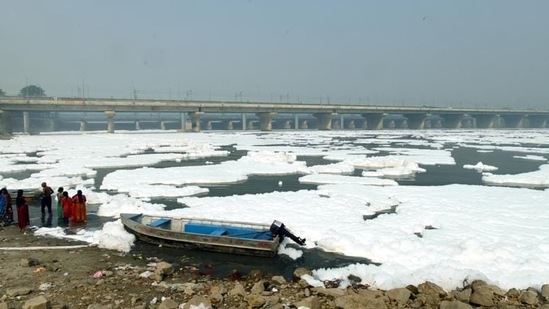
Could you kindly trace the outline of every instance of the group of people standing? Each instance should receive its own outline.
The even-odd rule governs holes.
[[[86,196],[82,194],[82,190],[78,190],[76,195],[70,197],[67,191],[65,191],[63,187],[59,187],[57,191],[57,205],[58,225],[62,225],[66,226],[87,222],[86,209]],[[51,226],[52,208],[52,200],[51,195],[55,192],[43,181],[42,186],[41,215],[41,221],[43,226]],[[47,218],[46,215],[46,210],[47,212]]]
[[[13,209],[12,204],[12,200],[11,196],[6,188],[2,188],[0,191],[0,226],[8,225],[14,222]],[[28,205],[26,200],[23,194],[23,190],[18,190],[16,198],[16,205],[18,224],[21,232],[26,232],[30,224]]]
[[[82,223],[86,223],[87,219],[86,210],[86,197],[80,189],[74,196],[70,197],[67,191],[60,187],[57,192],[58,226],[67,226]],[[41,223],[43,227],[52,227],[52,194],[55,192],[44,181],[41,185],[42,189],[41,194]],[[5,187],[0,190],[0,227],[14,223],[14,216],[11,196],[9,192]],[[18,190],[15,201],[17,212],[17,222],[19,227],[22,232],[26,232],[30,224],[28,203],[25,198],[23,190]]]
[[[87,221],[86,208],[86,196],[82,194],[82,190],[78,190],[76,195],[70,197],[67,191],[64,191],[63,187],[59,187],[57,191],[57,206],[59,223],[65,225],[81,223],[85,223]]]

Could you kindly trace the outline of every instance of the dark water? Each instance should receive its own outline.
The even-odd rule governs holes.
[[[133,252],[148,257],[153,256],[177,265],[192,265],[199,269],[200,273],[218,277],[228,277],[234,270],[244,275],[248,274],[251,270],[260,270],[263,274],[282,275],[287,278],[291,278],[293,271],[298,267],[314,268],[331,267],[343,267],[357,262],[366,263],[371,263],[370,259],[350,257],[324,252],[318,249],[304,250],[303,256],[297,260],[293,260],[284,255],[272,257],[254,257],[212,252],[208,252],[195,250],[189,250],[161,247],[142,242],[137,242]]]
[[[341,267],[356,263],[370,263],[368,259],[343,256],[324,252],[316,249],[310,250],[304,250],[303,256],[297,260],[293,260],[285,256],[279,256],[272,258],[260,258],[218,253],[161,247],[138,241],[131,253],[148,257],[156,257],[175,264],[183,265],[194,265],[201,273],[219,277],[227,276],[235,270],[242,274],[246,274],[253,270],[259,270],[265,274],[282,274],[289,278],[294,269],[301,266],[313,269],[328,267]],[[494,174],[515,174],[538,170],[540,162],[514,158],[512,156],[524,156],[524,153],[516,153],[496,150],[492,152],[479,152],[475,149],[467,148],[454,148],[452,153],[457,165],[446,165],[422,166],[427,172],[418,174],[411,178],[396,179],[400,185],[434,186],[452,184],[459,184],[482,185],[481,174],[474,170],[464,169],[462,165],[469,164],[473,165],[479,162],[498,167]],[[292,191],[316,189],[316,185],[300,184],[298,178],[302,175],[285,175],[283,176],[250,176],[246,182],[236,184],[208,186],[210,196],[223,196],[264,193],[276,191]],[[246,152],[236,150],[231,145],[224,148],[232,153],[228,156],[177,162],[162,162],[152,167],[162,167],[204,165],[206,161],[216,163],[240,158]],[[99,228],[105,223],[113,219],[96,216],[94,205],[90,205],[88,209],[89,214],[87,226],[91,229]],[[334,163],[318,157],[298,157],[298,160],[306,161],[308,166]],[[151,202],[166,204],[169,210],[182,207],[175,199],[156,199]],[[100,188],[103,177],[114,170],[110,169],[98,169],[95,183],[96,188]],[[40,207],[36,205],[31,210],[31,224],[40,225]],[[354,175],[360,175],[362,171],[358,169]],[[54,200],[54,219],[56,213]],[[373,148],[379,145],[368,145]]]
[[[524,156],[524,153],[503,151],[497,150],[487,153],[483,152],[479,152],[475,149],[469,148],[457,148],[452,151],[452,155],[456,162],[456,165],[421,166],[426,169],[425,173],[416,174],[414,179],[398,181],[400,185],[434,186],[438,185],[459,184],[482,185],[482,174],[472,169],[464,169],[463,166],[467,164],[472,165],[482,162],[483,164],[498,167],[497,171],[491,172],[494,174],[515,174],[535,171],[539,169],[540,162],[536,161],[514,158],[514,156]]]

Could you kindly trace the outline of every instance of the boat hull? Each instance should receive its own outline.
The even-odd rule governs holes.
[[[255,256],[271,257],[276,255],[280,241],[280,236],[267,237],[269,226],[245,223],[207,220],[183,218],[166,218],[142,215],[140,214],[121,214],[121,219],[125,229],[135,235],[139,240],[168,247],[192,249]],[[228,234],[222,235],[217,235],[222,228],[225,231],[255,231],[262,239],[256,239],[248,237],[240,237]],[[204,228],[196,230],[197,226],[202,227],[212,226],[213,228],[209,230]],[[191,230],[191,226],[195,228],[194,232],[187,232],[184,230]],[[155,222],[160,223],[156,227]]]

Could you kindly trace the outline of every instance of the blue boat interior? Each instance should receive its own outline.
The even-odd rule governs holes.
[[[128,219],[136,221],[142,217],[142,214],[132,214],[128,216]]]
[[[264,230],[249,228],[220,225],[205,224],[189,222],[184,225],[183,232],[213,236],[222,236],[246,239],[271,240],[274,239],[274,235],[268,230]],[[171,218],[158,218],[149,223],[148,226],[159,228],[166,228],[171,222]],[[133,220],[138,220],[142,215],[139,214],[128,217]]]
[[[160,218],[153,221],[149,224],[149,226],[154,227],[160,227],[171,222],[171,219],[164,218]]]
[[[210,225],[194,223],[187,223],[184,228],[184,232],[206,235],[219,236],[223,236],[248,239],[273,240],[273,236],[271,232],[267,230],[250,229],[246,228],[235,227],[215,225]]]

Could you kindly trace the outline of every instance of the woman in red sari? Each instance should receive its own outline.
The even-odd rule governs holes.
[[[18,225],[20,229],[20,231],[26,233],[27,229],[30,224],[29,215],[28,205],[23,194],[23,190],[19,189],[17,192],[16,202]]]
[[[74,222],[75,221],[74,214],[74,207],[72,199],[69,196],[67,190],[62,193],[61,201],[62,213],[62,218],[63,224],[67,225],[68,226],[70,222],[68,221],[70,220]]]

